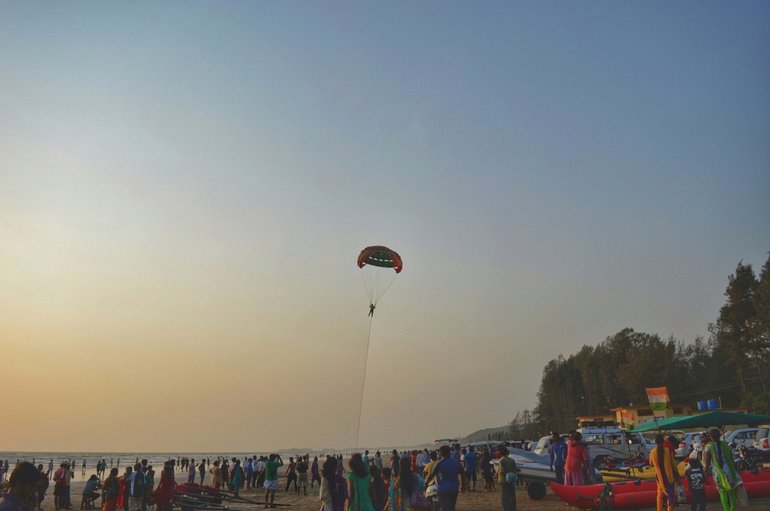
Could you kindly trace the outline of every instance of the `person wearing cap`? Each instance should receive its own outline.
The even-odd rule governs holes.
[[[3,495],[0,499],[0,511],[28,511],[36,509],[37,505],[36,493],[40,477],[40,474],[33,464],[28,462],[21,462],[16,465],[8,480],[8,492]]]

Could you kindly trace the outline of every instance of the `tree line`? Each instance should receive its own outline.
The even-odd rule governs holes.
[[[671,337],[663,339],[658,335],[639,332],[627,327],[594,346],[584,345],[578,352],[567,357],[561,355],[546,364],[537,396],[538,403],[535,409],[518,412],[510,424],[509,436],[516,438],[534,438],[551,430],[565,431],[576,428],[576,416],[605,415],[611,408],[647,403],[645,387],[667,386],[672,403],[683,404],[715,398],[721,399],[722,407],[742,407],[752,412],[770,414],[770,301],[770,256],[757,277],[751,265],[740,262],[730,278],[724,294],[726,299],[715,322],[708,325],[708,338],[697,337],[691,344]]]

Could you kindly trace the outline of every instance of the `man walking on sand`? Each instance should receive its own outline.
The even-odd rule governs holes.
[[[433,465],[430,475],[426,481],[426,485],[430,484],[434,479],[437,480],[438,495],[439,511],[455,511],[459,490],[458,476],[461,476],[462,468],[459,462],[452,458],[450,447],[447,445],[442,445],[439,451],[441,459]]]
[[[265,508],[275,508],[274,502],[275,492],[279,488],[278,479],[278,468],[284,464],[279,454],[270,454],[268,461],[265,464],[265,481],[264,485],[265,491]]]
[[[501,491],[501,502],[503,511],[516,511],[516,503],[515,488],[517,477],[516,473],[519,471],[514,460],[508,456],[509,452],[507,446],[502,446],[498,449],[501,455],[498,476],[498,480]]]

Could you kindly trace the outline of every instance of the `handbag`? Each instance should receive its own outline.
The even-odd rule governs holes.
[[[743,483],[743,481],[739,481],[735,487],[736,498],[737,502],[740,507],[746,507],[749,505],[749,501],[747,491]]]
[[[429,505],[427,501],[423,492],[417,489],[415,489],[412,493],[410,501],[411,507],[414,509],[429,509]]]

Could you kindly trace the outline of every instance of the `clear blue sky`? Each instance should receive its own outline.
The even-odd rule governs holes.
[[[58,406],[70,411],[75,429],[84,391],[109,392],[132,380],[149,399],[117,404],[157,418],[161,430],[202,401],[213,416],[243,409],[243,423],[261,423],[262,430],[244,429],[217,443],[206,429],[159,435],[157,444],[128,445],[124,448],[226,449],[352,445],[367,328],[366,299],[353,261],[363,245],[384,244],[402,253],[405,269],[379,306],[374,323],[361,440],[370,446],[420,442],[506,423],[518,410],[535,405],[542,366],[626,327],[691,341],[716,318],[727,279],[740,259],[760,267],[770,249],[770,5],[766,2],[3,2],[0,6],[0,236],[0,341],[10,354],[0,364],[7,377],[31,375],[40,385],[35,401],[49,400],[56,375],[64,371],[82,378],[55,407],[9,406],[46,424]],[[118,449],[120,424],[106,419],[76,445],[60,446],[47,430],[21,428],[4,436],[0,449]],[[425,409],[422,419],[404,426],[403,410]],[[201,395],[180,398],[195,380]]]

